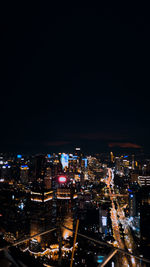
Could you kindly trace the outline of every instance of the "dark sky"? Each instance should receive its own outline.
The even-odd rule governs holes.
[[[0,135],[0,151],[17,151],[34,152],[68,150],[75,146],[80,146],[87,149],[99,150],[115,146],[132,147],[141,146],[145,149],[150,149],[150,142],[149,138],[150,130],[149,118],[150,114],[150,99],[148,94],[150,85],[150,26],[149,9],[145,6],[113,6],[90,8],[79,8],[53,7],[42,2],[35,5],[17,4],[12,2],[11,6],[1,7],[0,26],[1,35],[0,86],[1,90],[0,107],[1,130]]]

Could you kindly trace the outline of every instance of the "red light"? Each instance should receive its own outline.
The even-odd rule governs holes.
[[[65,183],[67,181],[66,177],[60,176],[58,179],[60,183]]]

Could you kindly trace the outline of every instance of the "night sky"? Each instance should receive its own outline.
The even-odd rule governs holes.
[[[150,125],[149,121],[150,111],[150,99],[148,94],[150,86],[150,24],[149,9],[144,6],[119,6],[108,7],[101,6],[94,8],[79,8],[53,7],[42,2],[36,5],[16,4],[12,2],[10,6],[1,8],[0,23],[1,38],[0,83],[1,92],[0,103],[0,151],[38,152],[61,151],[71,150],[74,146],[80,146],[86,150],[100,151],[117,146],[124,148],[128,147],[150,149]]]

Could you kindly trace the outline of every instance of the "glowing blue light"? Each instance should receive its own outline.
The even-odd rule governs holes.
[[[47,155],[49,159],[51,156],[50,154]]]
[[[132,195],[131,193],[130,198],[133,198],[133,194]]]
[[[129,156],[124,156],[124,158],[127,158]]]
[[[85,161],[85,168],[87,168],[87,159],[85,158],[82,159]]]
[[[132,190],[130,189],[127,190],[130,192],[132,192]]]
[[[104,256],[98,256],[97,259],[97,263],[102,263],[104,259]]]
[[[17,158],[22,158],[22,155],[19,154],[18,153]]]
[[[22,203],[18,206],[22,211],[24,208],[24,203]]]
[[[27,168],[29,166],[27,165],[21,165],[21,168]]]
[[[68,163],[69,155],[64,153],[62,154],[61,155],[61,162],[63,169],[66,167],[68,168]]]

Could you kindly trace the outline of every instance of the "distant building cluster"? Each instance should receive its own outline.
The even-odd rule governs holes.
[[[137,240],[141,255],[148,255],[147,251],[150,243],[150,235],[149,221],[150,207],[150,161],[146,156],[131,154],[116,154],[112,152],[108,153],[86,154],[79,148],[76,148],[73,153],[58,153],[27,155],[3,153],[0,154],[0,197],[1,203],[0,212],[0,221],[1,229],[5,229],[4,239],[8,242],[12,243],[23,235],[34,235],[52,224],[58,227],[63,222],[68,228],[73,229],[75,220],[80,218],[80,231],[87,235],[87,234],[96,236],[100,240],[107,242],[115,246],[123,246],[123,241],[129,252],[132,252],[134,246],[131,231]],[[55,235],[46,241],[43,237],[37,237],[20,247],[22,252],[37,258],[42,257],[47,263],[51,259],[51,264],[59,258],[59,247],[57,235],[61,235],[59,230]],[[64,260],[67,259],[68,255],[72,250],[72,243],[71,239],[74,235],[71,231],[62,228],[63,256]],[[96,259],[105,258],[106,254],[105,248],[102,254],[98,254]],[[82,255],[80,263],[86,263],[86,258]],[[131,244],[129,248],[127,243],[128,239]],[[78,252],[78,244],[76,244],[76,249]],[[121,258],[117,259],[121,262]],[[116,259],[111,262],[116,262]]]

